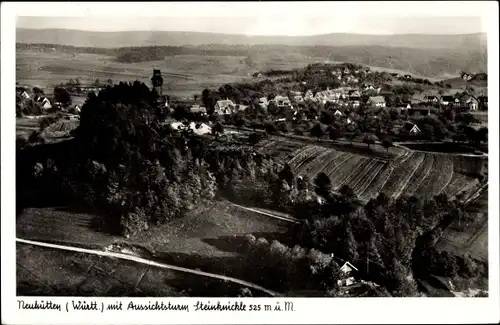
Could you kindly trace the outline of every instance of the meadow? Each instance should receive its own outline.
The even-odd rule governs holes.
[[[99,231],[92,226],[95,215],[86,212],[54,207],[25,209],[17,218],[16,234],[18,238],[100,250],[115,249],[121,247],[127,247],[159,262],[237,278],[258,284],[262,281],[259,274],[252,266],[252,262],[241,254],[241,247],[244,243],[244,235],[251,234],[260,237],[283,240],[283,235],[287,231],[289,223],[230,205],[225,202],[217,202],[201,206],[188,213],[185,217],[151,229],[145,234],[133,236],[127,239]],[[36,283],[47,290],[41,293],[59,293],[63,290],[75,295],[80,294],[82,284],[87,281],[88,294],[113,295],[114,290],[118,290],[123,279],[130,279],[129,283],[121,288],[132,295],[172,296],[181,295],[191,296],[222,295],[236,296],[240,287],[221,285],[221,281],[207,280],[203,277],[160,269],[151,268],[143,270],[144,266],[134,263],[123,264],[108,258],[100,258],[77,253],[55,251],[50,249],[34,247],[28,249],[29,245],[20,244],[18,250],[18,268],[22,271],[18,276],[22,289],[25,281],[27,293],[37,288],[29,287]],[[89,271],[90,263],[98,270],[108,270],[97,276]],[[138,282],[141,274],[143,289],[130,285]],[[43,274],[43,270],[60,268],[59,271]],[[37,274],[35,278],[30,279],[30,274]],[[56,291],[51,291],[50,287],[55,287]]]

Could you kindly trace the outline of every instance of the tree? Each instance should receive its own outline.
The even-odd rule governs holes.
[[[278,175],[279,179],[286,181],[289,186],[293,186],[294,179],[295,177],[291,168],[287,162],[284,166],[284,167],[280,173]]]
[[[240,129],[240,128],[248,124],[248,121],[239,113],[235,115],[234,119],[234,123],[237,128],[238,132]]]
[[[277,130],[282,133],[288,133],[289,131],[289,130],[288,126],[286,122],[279,122],[277,125]]]
[[[248,140],[251,145],[255,147],[255,145],[259,143],[261,141],[262,137],[263,136],[259,133],[254,132],[249,135]]]
[[[275,134],[277,130],[276,129],[275,125],[272,123],[268,123],[270,122],[266,123],[265,128],[266,133],[271,134]]]
[[[389,138],[384,138],[382,142],[382,146],[386,149],[387,153],[389,150],[393,145],[392,140]]]
[[[343,257],[347,260],[351,262],[358,260],[357,243],[354,237],[351,224],[348,219],[344,219],[345,221],[344,228],[344,232],[342,237],[343,241],[341,249]]]
[[[338,129],[334,127],[330,127],[328,131],[329,138],[334,141],[338,139],[341,135]]]
[[[71,105],[72,101],[71,96],[67,90],[65,88],[61,87],[56,87],[54,88],[53,97],[55,102],[60,102],[63,106],[67,107],[67,106]]]
[[[488,142],[488,128],[486,127],[481,127],[477,132],[477,138],[479,142],[484,142],[484,143]]]
[[[219,122],[218,122],[213,126],[212,130],[212,134],[217,138],[218,138],[218,136],[224,132],[224,128],[222,124]]]
[[[314,182],[316,189],[316,193],[319,195],[324,196],[328,196],[331,190],[331,185],[332,187],[331,181],[327,175],[323,172],[320,172],[316,177],[314,181]]]
[[[369,149],[372,144],[375,144],[376,140],[376,139],[375,135],[367,135],[363,138],[363,142],[367,144]]]
[[[311,129],[310,132],[311,136],[316,137],[318,142],[319,142],[320,138],[324,135],[324,129],[321,123],[317,122]]]

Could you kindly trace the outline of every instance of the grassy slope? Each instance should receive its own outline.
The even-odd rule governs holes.
[[[89,226],[93,216],[85,213],[68,211],[67,209],[47,208],[34,208],[25,210],[17,219],[17,237],[27,239],[91,246],[101,249],[115,243],[124,242],[155,252],[156,259],[165,263],[236,277],[252,282],[259,283],[259,273],[240,253],[244,234],[252,233],[257,236],[286,242],[282,235],[286,230],[286,223],[250,212],[229,206],[224,203],[216,202],[210,206],[194,210],[184,218],[153,229],[146,234],[127,239],[113,236],[93,230]],[[47,259],[46,263],[57,263],[58,259],[64,260],[58,252],[50,253],[38,250],[32,259],[18,254],[23,267],[34,269],[39,273],[45,268],[36,264],[40,255],[40,260]],[[217,292],[213,289],[206,291],[189,283],[199,283],[195,276],[188,275],[176,276],[171,281],[173,287],[178,286],[182,290],[200,290],[189,294],[208,295],[210,291]],[[71,269],[67,269],[68,277],[76,277],[80,279],[84,276]],[[154,291],[155,286],[163,290],[171,290],[159,283],[149,285],[148,290]],[[68,284],[60,284],[71,290],[75,290],[76,280]],[[126,276],[128,271],[123,274],[114,272],[119,280]],[[112,271],[113,266],[106,262],[105,267]],[[219,285],[207,283],[208,286],[220,287]],[[51,280],[57,285],[57,278]],[[100,284],[95,284],[98,291]],[[162,272],[161,277],[165,277]]]
[[[463,221],[457,220],[447,229],[437,243],[436,248],[446,250],[459,255],[466,253],[477,259],[484,261],[488,261],[488,191],[485,191],[479,198],[468,207],[467,211],[472,221],[467,223]]]
[[[17,295],[70,296],[127,296],[152,297],[185,296],[237,296],[240,286],[218,280],[145,265],[135,262],[66,251],[56,250],[18,243],[16,248],[17,280]]]

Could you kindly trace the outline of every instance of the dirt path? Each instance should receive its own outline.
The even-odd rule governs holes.
[[[109,257],[132,261],[143,264],[177,271],[187,273],[208,277],[231,282],[263,292],[271,296],[280,296],[280,294],[257,285],[243,280],[222,275],[205,272],[167,264],[157,262],[133,255],[121,253],[94,250],[76,247],[52,244],[47,243],[16,238],[16,242],[26,244],[49,248],[63,250]]]

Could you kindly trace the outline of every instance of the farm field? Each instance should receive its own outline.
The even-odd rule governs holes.
[[[436,247],[441,250],[445,250],[458,255],[467,253],[472,257],[482,261],[488,261],[488,190],[486,190],[473,202],[467,208],[467,220],[455,220],[445,231],[441,237],[437,242]]]
[[[242,287],[236,284],[217,279],[189,274],[174,270],[170,270],[121,259],[40,247],[22,243],[18,243],[16,248],[17,282],[17,295],[52,296],[128,296],[138,297],[193,296],[237,296]],[[260,293],[251,291],[254,295]]]
[[[477,177],[469,176],[477,170],[477,165],[482,162],[482,157],[476,157],[456,156],[426,152],[408,151],[408,155],[403,155],[391,161],[387,161],[313,145],[305,145],[294,150],[287,149],[289,153],[287,161],[296,175],[306,176],[313,180],[321,171],[329,176],[334,190],[338,190],[344,185],[350,186],[362,201],[367,201],[382,192],[394,198],[402,196],[414,196],[424,199],[428,199],[435,195],[444,193],[451,197],[456,195],[463,191],[473,190],[478,183]]]
[[[16,81],[20,83],[49,89],[58,84],[65,83],[73,78],[80,78],[81,84],[89,84],[98,79],[102,82],[112,79],[116,83],[123,80],[127,82],[138,80],[149,85],[153,68],[160,69],[164,80],[164,91],[174,97],[183,97],[192,98],[194,94],[200,94],[204,88],[218,89],[221,85],[229,83],[254,81],[252,74],[260,70],[300,68],[316,60],[302,55],[284,53],[270,57],[261,57],[253,59],[250,67],[246,61],[246,57],[228,56],[179,55],[167,57],[163,60],[129,64],[116,61],[114,57],[96,54],[80,53],[75,55],[61,52],[32,52],[24,50],[18,50],[16,54]]]

